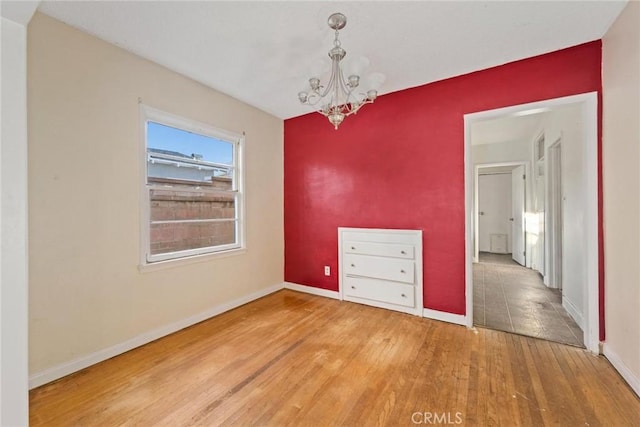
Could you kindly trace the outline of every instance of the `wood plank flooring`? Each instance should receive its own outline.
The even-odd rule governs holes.
[[[39,388],[30,392],[30,421],[33,426],[83,425],[88,426],[136,425],[141,426],[232,425],[283,426],[460,425],[499,426],[640,426],[640,401],[606,360],[575,347],[486,329],[471,330],[467,328],[380,309],[284,290]]]

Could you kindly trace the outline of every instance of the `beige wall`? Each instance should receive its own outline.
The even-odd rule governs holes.
[[[146,332],[192,316],[224,303],[258,292],[283,281],[283,124],[281,120],[41,14],[36,14],[28,27],[29,236],[30,278],[30,374],[34,374],[123,342]],[[138,97],[149,106],[238,133],[246,132],[245,158],[246,186],[247,250],[245,254],[145,273],[138,272],[140,244],[140,179],[141,173]]]
[[[613,362],[622,362],[638,382],[640,378],[640,201],[640,123],[640,3],[634,1],[629,3],[603,39],[603,162],[605,257],[605,306],[606,338],[605,351]]]

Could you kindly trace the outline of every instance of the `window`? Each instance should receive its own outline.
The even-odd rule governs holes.
[[[142,111],[143,122],[145,170],[143,188],[143,264],[204,254],[243,248],[243,201],[241,163],[243,136],[213,128],[209,126],[143,106]]]

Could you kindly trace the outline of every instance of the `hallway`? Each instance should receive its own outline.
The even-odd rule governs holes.
[[[561,291],[548,288],[543,284],[542,279],[537,272],[520,266],[511,259],[511,255],[480,253],[480,263],[473,264],[474,325],[487,328],[501,330],[576,346],[583,347],[583,332],[562,306]]]

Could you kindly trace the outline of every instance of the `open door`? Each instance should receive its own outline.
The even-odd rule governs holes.
[[[520,165],[512,170],[512,215],[511,219],[512,235],[512,259],[521,265],[525,266],[525,180],[525,165]]]

